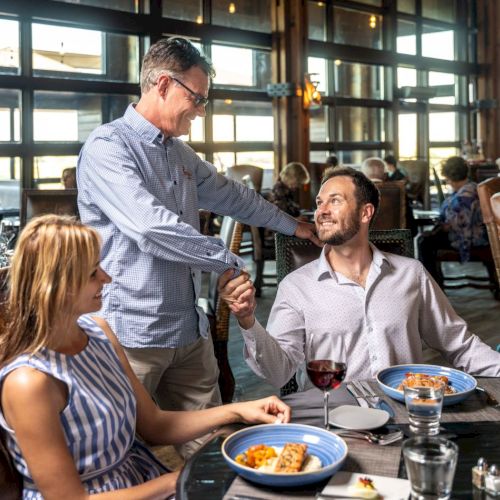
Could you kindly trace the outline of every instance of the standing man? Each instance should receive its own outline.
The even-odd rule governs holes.
[[[103,238],[102,267],[114,280],[105,290],[102,313],[118,336],[137,375],[163,409],[196,409],[221,404],[217,383],[218,371],[206,316],[198,306],[202,271],[224,272],[231,268],[238,275],[244,262],[228,251],[218,239],[200,234],[198,209],[204,208],[222,215],[229,215],[251,225],[268,227],[273,230],[315,240],[312,225],[299,222],[282,212],[255,192],[217,173],[214,166],[200,159],[190,147],[177,137],[188,134],[192,120],[205,116],[210,80],[215,74],[211,63],[187,40],[175,37],[154,43],[144,58],[141,73],[141,97],[138,103],[130,105],[122,118],[99,127],[90,135],[81,152],[78,164],[79,208],[82,221],[96,228]]]

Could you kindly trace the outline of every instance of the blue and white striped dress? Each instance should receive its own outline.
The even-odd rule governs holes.
[[[88,344],[79,354],[69,356],[45,348],[33,356],[21,355],[0,370],[0,385],[8,374],[17,368],[27,366],[51,375],[66,384],[68,389],[68,403],[60,415],[67,444],[83,484],[89,493],[105,492],[141,484],[168,471],[135,437],[136,417],[136,400],[129,380],[110,341],[98,325],[89,316],[81,316],[79,324],[88,336]],[[41,500],[42,496],[33,481],[17,442],[15,434],[7,424],[0,409],[0,424],[6,432],[7,446],[17,469],[22,474],[24,481],[23,498]]]

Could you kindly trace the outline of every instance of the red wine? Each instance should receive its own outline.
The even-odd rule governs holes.
[[[347,367],[345,363],[337,362],[329,360],[315,360],[307,363],[307,370],[308,376],[311,381],[317,388],[325,390],[337,388],[345,377]]]

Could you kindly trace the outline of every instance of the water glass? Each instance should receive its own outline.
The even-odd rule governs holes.
[[[420,434],[430,436],[439,434],[440,423],[445,387],[444,382],[435,381],[432,387],[416,386],[404,386],[405,403],[409,414],[410,431],[416,434]]]
[[[403,453],[406,470],[411,484],[411,500],[446,500],[450,498],[458,455],[458,448],[456,444],[446,439],[437,437],[417,436],[406,440],[403,445]]]

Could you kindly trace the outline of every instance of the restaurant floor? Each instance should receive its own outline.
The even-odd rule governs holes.
[[[488,290],[482,290],[470,288],[463,288],[455,290],[447,289],[446,293],[456,312],[466,320],[471,331],[479,336],[484,342],[493,347],[500,343],[500,301],[495,300],[492,293]],[[278,390],[254,374],[246,364],[243,358],[243,345],[242,338],[234,318],[231,318],[228,351],[229,359],[236,381],[235,400],[245,400],[254,399],[272,394],[278,394]],[[262,324],[266,325],[269,312],[274,300],[277,286],[263,286],[262,291],[262,296],[257,299],[257,317]],[[452,263],[444,263],[445,276],[466,274],[476,276],[486,276],[486,269],[479,263],[470,263],[463,265]],[[156,450],[160,458],[173,468],[177,468],[181,462],[174,452],[171,447],[162,447]],[[447,365],[440,354],[429,348],[424,348],[425,363]],[[266,264],[265,272],[272,275],[275,270],[274,263],[270,262]],[[249,259],[248,264],[249,271],[252,272],[252,264]]]

